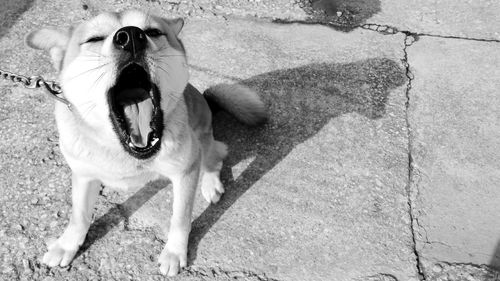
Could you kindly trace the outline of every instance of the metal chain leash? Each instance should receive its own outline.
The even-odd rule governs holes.
[[[32,76],[28,77],[23,75],[17,74],[7,71],[0,69],[0,77],[7,80],[11,80],[12,82],[21,84],[27,88],[32,89],[39,88],[44,86],[49,93],[51,98],[53,98],[60,102],[66,104],[71,110],[71,105],[68,100],[65,99],[62,95],[62,90],[60,86],[56,81],[50,80],[46,80],[40,76]]]

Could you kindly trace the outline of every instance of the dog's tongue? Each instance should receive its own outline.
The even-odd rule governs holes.
[[[130,104],[124,105],[124,114],[128,120],[129,128],[129,132],[131,139],[132,143],[137,147],[143,147],[147,146],[148,140],[148,135],[151,130],[150,124],[152,117],[154,107],[151,98],[146,98],[145,100]]]

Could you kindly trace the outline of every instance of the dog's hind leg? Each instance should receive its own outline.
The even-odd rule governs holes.
[[[59,265],[63,267],[69,265],[79,248],[83,243],[91,223],[93,207],[97,198],[100,188],[100,183],[99,181],[86,178],[73,174],[72,179],[72,212],[68,226],[60,237],[56,240],[48,245],[48,250],[42,258],[43,263],[51,267]]]
[[[201,188],[202,194],[206,200],[210,203],[217,203],[224,192],[224,188],[220,180],[220,171],[222,167],[222,160],[226,157],[227,153],[227,147],[224,143],[214,140],[211,132],[205,141],[204,148],[202,167],[202,171]]]

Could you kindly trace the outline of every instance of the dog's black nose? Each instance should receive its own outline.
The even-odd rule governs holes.
[[[122,49],[130,53],[135,57],[140,53],[145,50],[147,43],[146,35],[143,30],[137,27],[133,26],[127,26],[118,30],[115,34],[113,40],[114,45],[118,48]]]

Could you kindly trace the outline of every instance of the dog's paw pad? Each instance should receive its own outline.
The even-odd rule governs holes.
[[[160,255],[158,261],[160,265],[160,272],[162,275],[173,276],[177,275],[183,267],[187,267],[187,255],[184,253],[175,253],[170,251],[165,248]]]
[[[210,203],[216,203],[219,201],[221,197],[224,192],[224,188],[220,180],[217,175],[211,174],[205,174],[203,177],[201,187],[202,194],[206,201]]]
[[[70,264],[74,257],[78,249],[64,249],[57,240],[49,245],[48,250],[44,255],[42,259],[42,263],[50,267],[59,266],[64,267]]]

